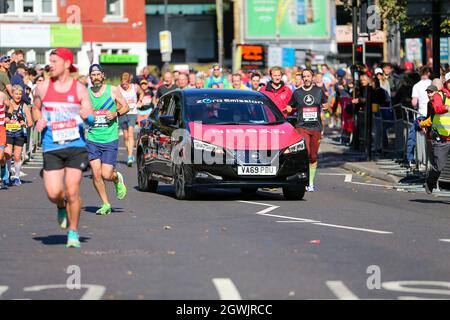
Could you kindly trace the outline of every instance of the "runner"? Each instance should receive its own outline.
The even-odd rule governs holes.
[[[9,100],[5,93],[0,91],[0,169],[1,167],[0,174],[0,190],[4,189],[8,189],[6,181],[3,180],[6,175],[7,171],[8,171],[5,165],[5,157],[4,153],[6,146],[6,131],[5,124],[6,120],[6,108],[9,107]]]
[[[322,114],[324,109],[327,108],[326,104],[327,100],[322,89],[313,85],[314,72],[310,69],[306,69],[302,71],[302,76],[304,83],[303,87],[296,90],[286,108],[287,113],[290,114],[296,111],[298,112],[298,121],[296,125],[297,130],[305,139],[309,156],[310,168],[310,178],[309,185],[305,188],[309,192],[317,191],[314,185],[314,180],[317,168],[317,159],[323,127],[322,122]]]
[[[62,229],[69,228],[66,248],[81,248],[78,229],[82,202],[79,191],[83,172],[86,168],[88,161],[84,132],[84,125],[83,120],[90,124],[94,121],[92,106],[89,97],[88,90],[69,74],[73,72],[77,72],[77,68],[73,66],[73,54],[69,49],[59,48],[50,53],[50,68],[51,78],[39,84],[36,90],[33,111],[33,117],[37,122],[36,126],[38,131],[42,132],[42,143],[44,154],[44,166],[43,177],[45,189],[50,201],[57,204],[58,222]]]
[[[117,163],[119,138],[118,117],[127,113],[129,109],[127,104],[117,87],[103,84],[105,77],[102,67],[97,64],[90,66],[89,73],[90,79],[93,87],[88,89],[91,101],[93,106],[95,118],[94,124],[89,129],[87,143],[86,142],[90,164],[92,170],[94,186],[103,202],[102,206],[96,213],[100,215],[107,215],[111,213],[112,209],[108,198],[104,181],[110,181],[114,182],[117,197],[120,201],[126,196],[127,190],[123,180],[123,176],[115,168]]]
[[[129,107],[129,112],[119,118],[119,125],[123,132],[125,145],[127,149],[127,165],[130,167],[134,164],[135,158],[133,154],[135,141],[134,136],[134,129],[137,122],[137,117],[138,111],[142,106],[143,99],[144,97],[144,93],[140,87],[135,84],[131,84],[131,75],[128,73],[123,73],[121,79],[121,84],[120,91],[122,95],[125,99]]]
[[[140,85],[144,93],[144,96],[142,105],[141,109],[138,110],[137,122],[138,122],[139,127],[141,127],[141,122],[142,120],[146,120],[152,111],[153,109],[153,99],[154,95],[153,91],[149,86],[149,84],[147,80],[141,80]]]
[[[22,87],[18,85],[14,85],[12,88],[13,94],[13,98],[11,102],[11,105],[6,116],[9,121],[6,125],[7,135],[7,145],[5,152],[8,167],[10,171],[10,177],[12,176],[11,169],[12,171],[11,159],[13,155],[14,162],[15,174],[13,178],[10,178],[10,186],[19,186],[22,184],[20,180],[20,175],[22,164],[22,152],[24,144],[27,143],[27,128],[34,126],[29,106],[23,103],[23,91]]]

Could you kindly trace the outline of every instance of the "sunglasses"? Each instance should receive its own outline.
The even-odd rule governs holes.
[[[215,71],[220,71],[220,69],[212,69]]]

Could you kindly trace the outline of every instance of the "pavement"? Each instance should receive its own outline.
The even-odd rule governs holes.
[[[372,161],[367,161],[367,155],[363,152],[355,151],[350,147],[341,143],[339,138],[340,136],[338,131],[328,129],[321,143],[319,159],[319,164],[325,160],[334,159],[333,163],[344,169],[359,175],[368,176],[384,181],[396,186],[408,186],[417,188],[422,186],[425,180],[426,172],[426,167],[422,165],[418,167],[408,167],[398,159],[394,157],[384,157],[378,154],[372,154]]]

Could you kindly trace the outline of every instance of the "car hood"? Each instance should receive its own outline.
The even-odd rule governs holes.
[[[271,125],[267,126],[261,125],[206,125],[194,122],[189,123],[190,134],[192,138],[228,149],[237,150],[278,150],[286,148],[298,142],[303,138],[293,127],[290,123],[285,123],[278,125]]]

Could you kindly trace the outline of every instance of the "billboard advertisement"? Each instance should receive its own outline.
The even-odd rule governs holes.
[[[330,30],[331,26],[330,13],[330,0],[247,0],[245,10],[245,39],[326,39],[330,38]]]

